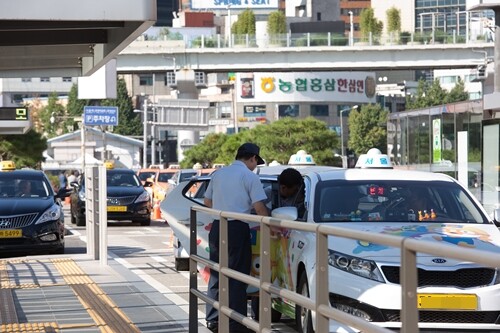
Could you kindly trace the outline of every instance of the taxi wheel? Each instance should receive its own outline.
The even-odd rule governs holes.
[[[150,226],[151,222],[151,220],[149,219],[145,219],[147,220],[143,220],[139,221],[140,225],[143,226]]]
[[[312,322],[312,314],[310,310],[299,305],[295,305],[295,318],[297,329],[299,333],[314,333]],[[299,280],[297,292],[300,294],[309,298],[310,297],[308,283],[307,279],[307,275],[305,271],[302,271]]]

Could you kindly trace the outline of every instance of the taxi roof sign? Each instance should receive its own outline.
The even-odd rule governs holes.
[[[316,165],[316,164],[312,156],[305,151],[304,150],[300,150],[295,154],[291,155],[291,156],[288,162],[288,165]]]
[[[12,161],[0,161],[0,171],[8,171],[15,170],[16,168],[15,163]]]
[[[115,164],[114,161],[106,161],[102,164],[104,164],[105,168],[109,170],[110,169],[114,169]]]
[[[382,154],[380,150],[376,148],[372,148],[366,154],[362,154],[358,159],[357,164],[356,162],[355,168],[366,168],[379,169],[384,168],[393,169],[392,164],[387,154]]]

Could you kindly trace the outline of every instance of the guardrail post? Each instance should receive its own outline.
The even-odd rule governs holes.
[[[325,305],[325,306],[329,307],[328,276],[329,269],[328,268],[328,235],[321,232],[321,228],[319,225],[316,230],[316,266],[317,264],[316,273],[315,289],[316,291],[315,295],[316,301],[315,303],[316,307],[316,332],[329,332],[329,318],[321,314],[318,310],[319,306]]]
[[[221,216],[219,226],[219,269],[219,304],[220,308],[224,306],[229,308],[229,278],[225,274],[221,273],[222,268],[228,268],[228,225],[227,218]],[[219,332],[228,332],[229,326],[229,317],[222,313],[219,309]]]
[[[97,166],[98,182],[98,186],[95,188],[98,193],[98,216],[99,232],[98,245],[100,264],[103,266],[107,265],[107,252],[108,248],[107,233],[107,180],[106,168],[103,166]]]
[[[217,48],[221,48],[221,35],[219,34],[217,34]]]
[[[309,48],[310,44],[310,33],[307,33],[307,45]]]
[[[417,296],[416,292],[418,285],[418,273],[416,259],[416,253],[413,251],[406,248],[405,244],[408,239],[403,239],[401,246],[401,257],[400,280],[402,300],[401,317],[401,333],[413,333],[418,332],[418,323],[419,319],[417,307]]]
[[[291,43],[291,33],[287,33],[286,36],[286,46],[289,47],[290,47]]]
[[[260,249],[260,278],[259,299],[259,329],[270,328],[271,326],[271,295],[261,287],[263,283],[272,283],[271,264],[271,229],[269,225],[261,222],[260,225],[260,232],[261,236],[260,241],[261,248]]]
[[[197,262],[192,259],[192,255],[197,255],[197,225],[196,221],[197,215],[195,210],[191,209],[190,212],[190,247],[189,270],[190,274],[189,279],[189,287],[190,291],[189,296],[189,333],[198,333],[198,319],[197,321],[198,306],[197,297],[191,290],[198,290],[197,277]]]
[[[328,32],[327,35],[328,40],[327,41],[327,45],[330,46],[331,46],[331,32]]]

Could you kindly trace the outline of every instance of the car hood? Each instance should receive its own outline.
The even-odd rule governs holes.
[[[146,190],[142,187],[127,187],[123,186],[119,187],[115,186],[111,186],[107,187],[107,193],[108,197],[119,197],[132,196],[136,196],[141,194]]]
[[[54,204],[54,197],[48,197],[46,198],[4,198],[0,199],[0,216],[6,216],[27,214],[37,212],[35,213],[43,212]]]
[[[382,223],[378,222],[376,223],[358,223],[335,225],[340,227],[384,235],[390,235],[411,238],[419,240],[429,241],[434,243],[445,244],[455,247],[468,248],[495,252],[500,254],[500,233],[494,224],[469,224],[447,223]],[[376,258],[383,257],[382,261],[390,261],[399,262],[401,253],[399,248],[396,248],[374,243],[337,237],[329,237],[329,249],[358,257],[368,258]],[[418,257],[431,257],[435,259],[436,255],[428,255],[419,251]]]

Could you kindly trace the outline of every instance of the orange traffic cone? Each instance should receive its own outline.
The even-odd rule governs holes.
[[[154,205],[153,208],[153,219],[156,220],[160,220],[161,218],[161,213],[159,201],[157,200]]]

